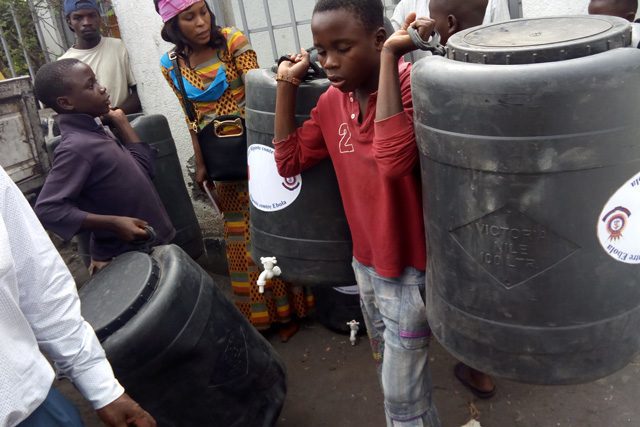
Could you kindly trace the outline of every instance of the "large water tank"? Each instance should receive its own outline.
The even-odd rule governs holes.
[[[260,266],[259,257],[275,255],[282,270],[282,278],[291,282],[300,284],[334,286],[338,284],[353,284],[356,280],[351,266],[352,254],[352,243],[334,170],[329,158],[295,177],[283,178],[278,175],[273,154],[274,117],[276,94],[275,75],[270,69],[251,70],[246,77],[246,121],[248,133],[248,148],[251,240],[253,257]],[[317,79],[303,82],[297,90],[296,119],[298,125],[308,118],[319,97],[330,86],[327,79]]]
[[[129,394],[156,418],[159,426],[266,427],[275,425],[284,401],[286,390],[284,365],[269,343],[261,336],[227,298],[210,277],[184,251],[174,245],[156,247],[151,255],[139,252],[129,252],[118,257],[89,281],[80,291],[82,315],[94,329],[118,378]]]
[[[353,320],[359,322],[359,334],[365,333],[366,329],[360,303],[360,299],[359,290],[357,285],[349,285],[351,286],[316,287],[313,292],[315,299],[315,311],[314,316],[317,321],[327,328],[340,333],[350,334],[351,328],[347,323]]]
[[[157,150],[155,165],[155,174],[153,182],[173,225],[176,230],[176,235],[172,243],[176,244],[188,253],[192,258],[196,259],[204,253],[204,246],[202,233],[193,206],[192,202],[183,177],[181,164],[178,157],[175,143],[165,116],[156,114],[157,115],[143,115],[134,119],[131,124],[139,137]]]
[[[463,31],[448,40],[448,58],[432,57],[418,62],[413,69],[412,79],[417,141],[420,149],[428,256],[427,306],[430,325],[439,341],[456,357],[483,372],[526,382],[555,384],[585,382],[612,373],[629,362],[640,347],[640,253],[640,181],[636,181],[640,167],[640,50],[628,48],[631,32],[626,20],[598,15],[517,20]]]

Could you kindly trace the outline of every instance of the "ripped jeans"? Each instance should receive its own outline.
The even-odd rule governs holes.
[[[439,417],[432,401],[432,385],[428,362],[428,346],[430,334],[423,297],[425,285],[425,273],[410,267],[406,269],[401,277],[387,278],[378,275],[373,268],[363,265],[354,259],[352,263],[359,289],[361,306],[382,387],[387,421],[387,427],[440,427]]]

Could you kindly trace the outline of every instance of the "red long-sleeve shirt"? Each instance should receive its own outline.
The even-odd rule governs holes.
[[[294,176],[329,156],[333,163],[353,241],[353,255],[362,264],[373,267],[379,275],[386,277],[399,277],[408,265],[424,272],[426,264],[426,253],[422,209],[420,177],[417,166],[418,154],[413,127],[413,111],[410,84],[410,63],[399,63],[401,88],[404,111],[381,121],[375,121],[377,93],[371,94],[362,123],[357,122],[360,112],[358,101],[353,93],[345,94],[332,87],[320,97],[316,107],[312,110],[310,119],[284,140],[275,141],[275,157],[279,172],[283,177]]]

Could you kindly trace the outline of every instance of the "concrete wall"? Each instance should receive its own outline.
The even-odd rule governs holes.
[[[152,1],[113,0],[112,3],[118,19],[122,38],[129,52],[132,67],[144,111],[148,114],[162,114],[167,117],[178,148],[178,154],[183,165],[192,154],[191,142],[180,104],[161,74],[159,63],[160,57],[173,46],[163,41],[160,35],[162,21],[156,12]]]

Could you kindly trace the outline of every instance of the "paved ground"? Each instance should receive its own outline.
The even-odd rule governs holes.
[[[455,361],[433,340],[431,360],[436,402],[444,427],[458,427],[464,425],[474,413],[483,427],[574,427],[605,427],[640,426],[640,357],[624,369],[611,376],[592,383],[576,386],[533,386],[497,379],[498,393],[492,400],[478,401],[453,378],[452,371]],[[301,331],[286,344],[280,343],[275,335],[267,337],[288,366],[288,394],[278,427],[384,427],[382,400],[366,337],[355,347],[350,346],[346,336],[335,334],[312,320],[302,326]],[[59,387],[81,406],[88,427],[101,426],[95,416],[70,385],[62,382]],[[221,286],[228,286],[224,279],[218,276]],[[68,261],[75,262],[72,256],[66,255]]]

